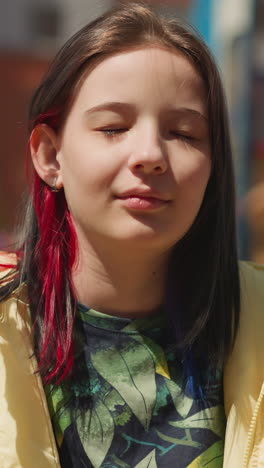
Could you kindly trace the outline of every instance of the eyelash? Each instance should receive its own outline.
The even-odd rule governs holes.
[[[173,136],[174,136],[181,140],[185,141],[190,142],[195,140],[195,138],[190,135],[178,134],[180,133],[175,132],[171,132]]]
[[[112,138],[128,130],[127,128],[106,128],[99,130],[108,137]],[[171,132],[171,135],[176,137],[181,140],[186,142],[190,142],[195,140],[195,138],[189,135],[180,134],[176,132]]]
[[[126,131],[128,129],[124,128],[105,128],[100,131],[105,134],[105,135],[109,137],[113,137],[121,133]]]

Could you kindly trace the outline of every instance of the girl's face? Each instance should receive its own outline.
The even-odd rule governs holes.
[[[170,249],[190,228],[200,208],[208,181],[211,167],[205,88],[201,78],[193,66],[183,55],[156,47],[147,47],[116,54],[105,59],[88,71],[69,113],[59,140],[57,155],[59,170],[58,183],[63,183],[66,198],[77,232],[91,241],[108,242],[118,241],[120,246],[122,241],[128,247],[137,246],[164,252]]]

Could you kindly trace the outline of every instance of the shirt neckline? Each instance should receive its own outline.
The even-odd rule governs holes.
[[[141,333],[145,331],[145,330],[162,329],[166,327],[166,316],[163,310],[159,310],[159,312],[149,317],[136,318],[134,319],[123,317],[116,316],[107,314],[88,307],[78,302],[77,307],[77,314],[83,322],[94,327],[110,331],[118,331],[124,333]]]

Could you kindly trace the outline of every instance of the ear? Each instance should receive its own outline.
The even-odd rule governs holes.
[[[56,188],[62,188],[63,184],[60,165],[57,159],[59,148],[59,138],[52,128],[45,124],[40,124],[32,132],[30,139],[30,148],[33,164],[37,173],[44,182],[51,187],[56,179]]]

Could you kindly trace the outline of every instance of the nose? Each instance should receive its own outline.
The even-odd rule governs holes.
[[[160,137],[158,129],[143,129],[142,131],[135,134],[133,149],[130,155],[129,162],[129,166],[131,171],[135,173],[141,172],[147,174],[163,174],[167,169],[168,165],[166,151],[161,137]]]

